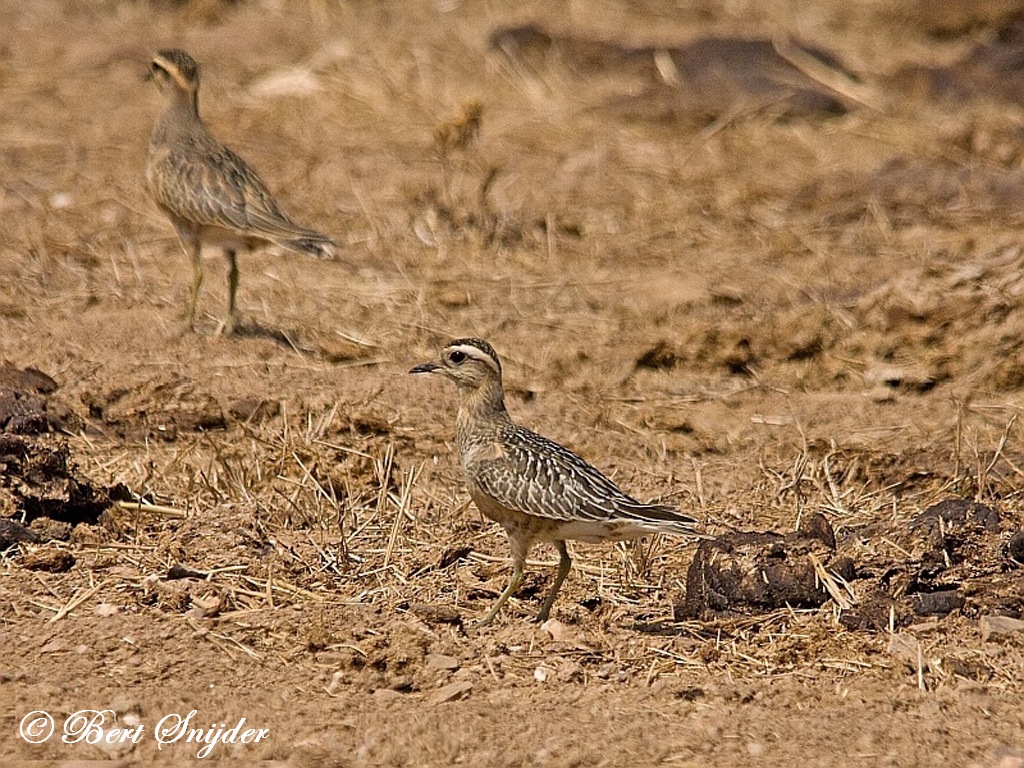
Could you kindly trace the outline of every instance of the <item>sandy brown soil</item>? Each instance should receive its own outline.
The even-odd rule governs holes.
[[[985,92],[985,64],[955,67],[997,35],[1014,3],[978,4],[978,16],[918,19],[886,2],[741,2],[401,2],[0,2],[0,358],[47,373],[59,387],[45,396],[57,431],[32,438],[30,453],[66,445],[77,478],[150,507],[111,506],[99,519],[31,523],[39,537],[0,552],[0,753],[12,760],[193,764],[196,745],[157,745],[152,732],[162,716],[196,710],[194,725],[246,722],[271,731],[260,744],[219,745],[212,754],[293,766],[1024,765],[1024,631],[993,631],[992,616],[1021,617],[1021,571],[1007,544],[1024,523],[1022,214],[1024,109]],[[572,446],[640,497],[673,502],[700,517],[707,533],[795,529],[804,515],[823,511],[856,567],[844,605],[681,618],[692,544],[665,539],[624,546],[581,546],[548,630],[528,622],[552,576],[553,553],[538,547],[524,588],[493,627],[474,627],[509,575],[505,536],[470,507],[453,454],[454,392],[405,372],[456,335],[484,336],[503,354],[511,410],[520,421]],[[211,251],[197,334],[178,337],[191,271],[170,227],[144,195],[142,167],[159,96],[142,78],[151,53],[169,45],[186,48],[203,64],[202,109],[214,132],[256,166],[295,218],[334,234],[343,248],[333,263],[263,251],[241,257],[242,336],[217,335],[227,298],[223,259]],[[835,66],[818,71],[779,41],[838,107],[684,87],[665,55],[636,48],[682,45],[707,34],[799,41],[831,52]],[[967,543],[970,557],[923,571],[911,521],[946,498],[976,499],[998,512],[998,522]],[[109,709],[146,729],[135,747],[25,742],[17,730],[26,713]],[[897,600],[924,584],[958,587],[964,599],[945,615],[919,615]],[[530,22],[546,31],[510,53],[488,47],[494,30]],[[451,140],[474,101],[484,106],[480,134],[462,147]],[[19,478],[4,485],[10,498],[32,490]]]

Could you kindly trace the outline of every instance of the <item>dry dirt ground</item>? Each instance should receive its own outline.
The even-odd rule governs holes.
[[[246,722],[271,731],[260,743],[217,745],[211,755],[286,766],[1024,765],[1024,641],[1019,564],[1010,541],[1024,523],[1022,216],[1024,109],[997,89],[1014,83],[1015,3],[915,3],[751,0],[656,2],[290,2],[5,0],[0,6],[0,358],[52,376],[49,435],[7,436],[2,512],[38,535],[0,552],[0,751],[7,761],[193,764],[197,745],[155,742],[161,717],[197,710],[191,725]],[[484,336],[502,353],[513,416],[577,450],[641,498],[672,502],[700,517],[705,532],[794,531],[806,515],[824,513],[855,570],[823,605],[683,615],[691,543],[660,538],[627,546],[575,546],[576,564],[546,630],[529,622],[552,575],[553,553],[538,547],[524,587],[492,627],[474,628],[510,571],[505,536],[471,508],[453,457],[454,391],[405,372],[460,335]],[[145,196],[142,169],[159,95],[143,78],[150,55],[163,46],[189,49],[203,66],[202,110],[215,133],[258,169],[295,218],[336,235],[342,248],[333,263],[263,251],[241,257],[241,336],[218,335],[227,300],[224,259],[211,251],[196,335],[177,335],[192,272],[169,225]],[[33,709],[63,719],[81,709],[115,709],[123,726],[145,726],[137,745],[27,744],[18,727]],[[985,503],[998,518],[946,547],[929,567],[911,540],[925,509],[950,497]],[[102,512],[71,504],[60,480],[46,508],[17,506],[35,492],[26,467],[37,459],[60,477],[65,457],[78,482],[121,501]],[[701,74],[700,37],[768,41]],[[954,603],[930,614],[913,601],[943,588],[956,589]]]

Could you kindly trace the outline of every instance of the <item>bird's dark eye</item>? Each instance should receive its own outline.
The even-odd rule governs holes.
[[[449,360],[454,364],[458,365],[462,363],[466,359],[466,355],[464,352],[456,350],[457,351],[452,351],[449,355]]]

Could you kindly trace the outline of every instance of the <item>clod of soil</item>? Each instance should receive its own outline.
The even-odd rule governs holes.
[[[685,603],[677,608],[677,618],[698,618],[717,615],[754,614],[785,607],[808,608],[822,606],[830,596],[820,577],[822,567],[847,579],[853,578],[853,563],[848,557],[836,557],[834,532],[822,514],[811,515],[797,533],[781,534],[773,531],[728,533],[700,544],[687,574]]]
[[[229,403],[227,411],[233,420],[247,422],[258,422],[278,415],[280,411],[280,401],[257,398],[244,398]]]
[[[919,558],[923,569],[922,576],[934,575],[961,563],[974,561],[976,567],[986,560],[990,560],[994,550],[998,548],[997,538],[1000,525],[999,511],[985,505],[962,499],[950,499],[938,503],[928,508],[914,519],[909,526],[909,550]]]
[[[58,385],[51,377],[32,367],[20,369],[5,360],[0,367],[0,432],[31,435],[44,433],[57,429],[67,428],[76,422],[74,415],[65,405],[49,401],[49,395],[58,390]]]
[[[119,387],[103,393],[86,393],[81,397],[92,417],[123,437],[130,439],[157,439],[173,443],[180,434],[225,429],[228,422],[217,400],[209,393],[201,390],[196,383],[178,375],[154,379],[132,388]],[[249,410],[249,417],[261,417],[274,409],[268,402],[267,410],[259,414],[259,405],[254,406],[256,412]],[[236,418],[242,419],[244,406],[239,405],[239,414]]]
[[[947,499],[930,506],[901,529],[887,524],[860,532],[858,538],[869,543],[856,551],[849,538],[843,548],[857,559],[859,577],[866,582],[859,590],[873,595],[842,616],[843,623],[852,628],[873,628],[884,631],[890,624],[902,626],[921,616],[944,616],[957,611],[975,617],[989,612],[1018,616],[1024,606],[1024,584],[1007,561],[1013,539],[1004,547],[1001,542],[1001,515],[996,508],[965,499]],[[884,547],[876,547],[882,540],[890,543]]]
[[[30,550],[22,554],[18,559],[19,564],[28,570],[55,573],[60,573],[68,571],[73,567],[76,561],[74,556],[69,551],[50,546],[44,546],[37,549]]]
[[[928,593],[918,593],[911,596],[911,605],[915,614],[920,616],[933,615],[945,616],[954,611],[962,609],[965,604],[965,598],[959,589],[954,588]]]
[[[408,611],[428,624],[447,624],[460,627],[464,624],[462,615],[459,611],[449,606],[428,604],[420,602],[410,602],[405,607]]]
[[[681,359],[671,344],[668,341],[662,340],[646,350],[635,360],[636,368],[663,369],[671,368]]]
[[[891,627],[901,627],[911,622],[911,613],[905,603],[894,599],[885,590],[877,589],[862,597],[852,608],[841,613],[839,619],[841,624],[849,629],[882,632],[886,631]]]
[[[976,3],[965,3],[958,0],[912,0],[900,4],[898,13],[906,17],[906,22],[914,28],[920,29],[938,38],[945,39],[990,26],[1005,26],[1006,22],[1020,17],[1021,11],[1020,3],[1015,0],[988,0]]]
[[[1018,564],[1024,565],[1024,529],[1022,529],[1011,537],[1007,545],[1007,556]]]
[[[72,537],[74,529],[72,524],[67,522],[57,520],[47,517],[38,517],[31,522],[30,529],[39,536],[41,541],[70,541]]]
[[[617,76],[651,84],[651,89],[639,97],[627,97],[637,115],[663,119],[682,112],[716,117],[741,104],[770,105],[775,113],[823,116],[846,113],[847,107],[843,96],[804,73],[810,61],[812,67],[834,71],[850,81],[857,79],[830,52],[793,42],[709,36],[678,46],[630,46],[617,41],[550,32],[535,24],[496,29],[490,36],[490,47],[533,74],[557,64],[582,81]]]
[[[42,516],[73,524],[82,522],[95,524],[100,515],[111,503],[108,490],[96,486],[78,473],[71,458],[68,444],[59,438],[31,437],[0,433],[0,509],[8,516],[18,516],[30,521]]]
[[[12,520],[0,518],[0,550],[5,550],[15,544],[26,542],[38,542],[40,538],[39,534]]]
[[[1004,101],[1016,101],[1024,81],[1019,63],[1024,47],[1024,23],[1020,19],[1018,6],[1016,16],[988,35],[961,59],[948,65],[932,66],[914,64],[903,67],[895,75],[895,84],[916,97],[955,99],[959,101],[970,99],[998,99]],[[974,4],[959,4],[966,7]]]

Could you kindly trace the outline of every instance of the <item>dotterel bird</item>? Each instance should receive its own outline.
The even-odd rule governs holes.
[[[166,98],[166,107],[155,123],[150,145],[146,173],[147,187],[161,210],[168,216],[193,264],[194,274],[186,320],[187,329],[192,329],[203,273],[200,252],[203,242],[220,245],[229,263],[229,304],[225,332],[232,333],[238,320],[235,300],[238,283],[237,250],[268,242],[288,250],[323,257],[332,256],[333,240],[319,232],[297,225],[283,213],[264,183],[242,158],[220,143],[211,135],[198,112],[199,69],[196,61],[182,50],[161,50],[150,62],[150,75]]]
[[[464,338],[451,341],[443,350],[438,361],[416,365],[409,373],[440,374],[454,381],[461,397],[456,423],[456,437],[461,463],[470,495],[482,514],[502,525],[510,541],[514,568],[508,585],[480,623],[488,624],[520,585],[529,548],[537,541],[551,541],[561,555],[556,577],[536,619],[546,621],[559,590],[572,565],[565,543],[567,539],[595,542],[636,538],[653,532],[700,536],[693,529],[697,521],[671,506],[645,504],[631,497],[574,452],[513,422],[505,408],[500,360],[491,345],[480,339]]]

